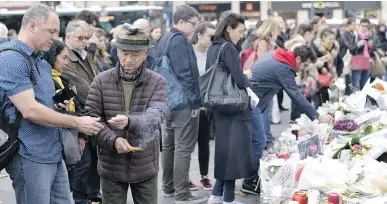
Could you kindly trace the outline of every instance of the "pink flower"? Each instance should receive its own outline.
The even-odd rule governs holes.
[[[316,145],[311,145],[310,147],[310,151],[313,153],[315,153],[317,150],[318,146]]]
[[[362,148],[360,145],[354,145],[352,149],[357,152],[361,152]]]

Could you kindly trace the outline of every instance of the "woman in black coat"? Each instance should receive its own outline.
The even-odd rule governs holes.
[[[44,53],[44,57],[47,62],[51,65],[52,69],[52,75],[55,87],[55,91],[58,91],[62,89],[66,86],[69,86],[69,83],[62,78],[61,75],[67,64],[68,60],[68,51],[64,43],[58,41],[54,41],[53,45],[51,46],[50,50]],[[69,114],[77,116],[81,116],[82,112],[80,103],[74,99],[70,100],[66,108],[61,110],[62,113]],[[75,165],[68,165],[66,164],[68,172],[68,176],[70,185],[70,189],[72,192],[73,188],[74,174],[74,169]],[[86,142],[86,138],[84,134],[79,134],[79,138],[80,148],[82,152]],[[75,90],[74,88],[73,86],[73,90]]]
[[[252,118],[251,107],[245,110],[235,114],[231,114],[220,111],[214,111],[215,131],[215,176],[216,182],[213,188],[212,194],[207,203],[235,203],[235,180],[252,176]],[[212,44],[207,53],[206,70],[214,65],[220,52],[220,62],[223,62],[224,66],[230,73],[234,81],[240,89],[248,89],[248,81],[242,70],[238,53],[237,46],[238,41],[243,37],[244,25],[244,20],[242,16],[238,14],[233,13],[228,15],[219,22],[216,32],[212,39]],[[220,51],[221,46],[226,43],[222,50]]]
[[[376,51],[379,55],[381,57],[386,57],[387,55],[387,43],[386,30],[386,26],[383,22],[376,27],[376,33],[374,37],[373,46],[373,52],[375,52]]]

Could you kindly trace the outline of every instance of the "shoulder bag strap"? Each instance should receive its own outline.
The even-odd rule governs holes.
[[[14,51],[19,53],[26,59],[27,59],[29,74],[31,83],[35,86],[37,83],[36,77],[33,70],[33,63],[32,58],[25,53],[25,52],[14,46],[10,46],[12,47],[8,47],[1,49],[0,48],[0,52],[7,51]],[[14,127],[16,128],[19,128],[22,117],[22,115],[18,110],[15,121],[15,122],[10,125]]]
[[[19,52],[18,53],[22,54],[23,57],[27,60],[28,64],[28,68],[29,72],[30,80],[34,86],[35,84],[36,86],[37,82],[36,77],[33,70],[33,62],[31,56],[29,56],[23,51],[16,47],[12,46],[13,47],[9,47],[1,49],[0,52],[12,50],[11,51]]]
[[[182,35],[179,33],[173,33],[173,35],[172,33],[170,37],[169,37],[164,45],[163,49],[162,50],[161,56],[163,56],[167,54],[166,51],[167,53],[167,48],[172,38],[177,35]]]
[[[227,44],[229,42],[224,42],[221,46],[219,50],[219,51],[215,64],[218,64],[220,60],[220,56],[222,51]]]

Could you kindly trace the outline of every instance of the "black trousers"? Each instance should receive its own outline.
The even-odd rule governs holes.
[[[201,110],[200,112],[199,119],[199,123],[198,144],[198,157],[199,163],[200,173],[203,177],[208,175],[209,164],[210,154],[210,146],[209,144],[211,136],[211,124],[212,124],[205,110]]]
[[[74,181],[75,173],[74,168],[75,170],[75,166],[71,165],[73,166],[67,166],[68,176],[70,188],[70,192],[74,191],[73,190]]]
[[[279,90],[277,94],[278,104],[279,107],[283,107],[282,106],[284,95],[284,89],[283,88]]]
[[[86,143],[81,160],[74,169],[73,195],[74,200],[76,204],[87,204],[91,200],[97,198],[101,196],[100,189],[100,179],[99,175],[97,171],[97,167],[98,159],[96,147],[92,144],[92,140],[93,139],[89,138]]]
[[[328,89],[330,88],[326,87],[322,87],[318,93],[316,95],[315,101],[316,101],[315,105],[316,109],[321,106],[322,106],[322,104],[328,101],[329,101],[329,96]]]
[[[347,74],[349,75],[345,75],[345,83],[346,87],[345,90],[345,95],[349,96],[352,92],[350,86],[352,84],[352,80],[351,75]]]

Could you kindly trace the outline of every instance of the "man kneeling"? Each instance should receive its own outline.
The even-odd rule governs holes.
[[[167,92],[166,81],[162,76],[147,69],[144,62],[148,55],[151,42],[148,36],[144,31],[125,23],[118,32],[116,40],[113,45],[117,48],[119,60],[116,67],[100,74],[93,80],[86,104],[86,109],[90,115],[100,117],[106,129],[95,136],[98,147],[98,171],[101,177],[101,183],[103,195],[103,203],[116,204],[127,204],[127,190],[130,186],[135,204],[157,204],[157,176],[159,169],[159,128],[167,107]]]

